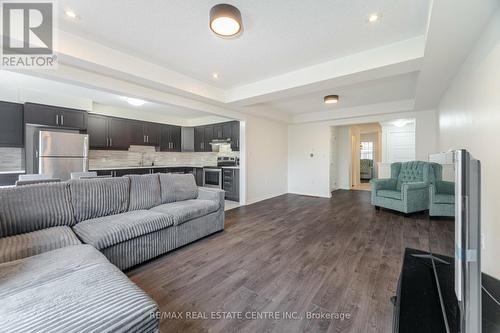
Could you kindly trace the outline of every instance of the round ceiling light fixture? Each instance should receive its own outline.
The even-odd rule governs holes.
[[[210,16],[209,25],[211,30],[216,34],[221,37],[226,38],[234,37],[240,34],[243,28],[241,14],[239,10],[235,7],[231,5],[227,4],[218,4],[213,7],[210,11]]]
[[[339,99],[339,96],[337,95],[328,95],[324,97],[324,103],[327,104],[333,104],[338,103]]]

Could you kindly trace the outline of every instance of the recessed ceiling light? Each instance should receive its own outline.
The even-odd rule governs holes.
[[[218,4],[213,7],[210,11],[209,20],[209,25],[211,30],[216,34],[221,37],[233,37],[238,35],[242,30],[242,20],[240,11],[235,7],[231,5],[227,4]]]
[[[339,96],[337,95],[328,95],[324,97],[324,103],[327,104],[333,104],[338,103],[339,99]]]
[[[380,14],[376,13],[372,13],[374,14],[369,15],[368,20],[368,22],[373,23],[378,22],[380,18]]]
[[[141,106],[145,104],[146,102],[146,101],[139,99],[135,98],[125,97],[125,101],[131,105],[136,106]]]
[[[73,19],[77,19],[79,18],[77,14],[72,10],[66,10],[65,13],[66,16]]]
[[[219,77],[218,73],[213,73],[212,75],[213,79],[218,79]]]
[[[393,125],[397,127],[403,127],[412,122],[412,120],[404,119],[399,119],[397,120],[392,122]]]

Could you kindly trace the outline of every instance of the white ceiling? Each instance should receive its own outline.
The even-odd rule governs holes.
[[[98,93],[103,90],[114,96],[126,95],[156,102],[145,106],[158,114],[169,113],[178,117],[197,117],[207,113],[221,117],[244,119],[246,113],[290,123],[313,121],[430,109],[436,107],[451,78],[465,58],[489,16],[499,5],[498,0],[475,2],[468,0],[439,1],[423,0],[228,0],[242,11],[245,32],[237,39],[217,38],[208,27],[208,11],[218,0],[150,0],[146,1],[94,0],[59,0],[58,70],[25,71],[31,75],[93,89],[92,97],[104,104],[124,103]],[[340,104],[325,106],[321,99],[328,94],[340,94]],[[367,22],[368,14],[381,13],[381,20],[373,25]],[[72,21],[64,16],[65,9],[74,10],[80,18]],[[79,91],[61,88],[65,93],[86,94],[85,90]],[[213,71],[219,74],[219,80],[212,79]],[[449,19],[451,13],[461,13],[456,15]]]
[[[398,100],[412,99],[414,97],[418,76],[418,72],[414,72],[406,74],[399,75],[342,87],[337,87],[334,89],[323,90],[308,94],[295,96],[270,102],[265,104],[275,110],[292,115],[317,112],[365,105],[383,103]],[[326,104],[322,102],[325,95],[336,94],[340,96],[339,102],[335,104]]]
[[[87,88],[75,85],[40,78],[2,70],[0,73],[0,90],[5,91],[12,90],[16,90],[16,93],[22,95],[23,91],[36,91],[50,95],[63,96],[67,99],[73,98],[78,99],[88,99],[90,103],[94,102],[103,105],[126,109],[130,109],[141,112],[158,114],[184,119],[192,119],[209,116],[210,114],[187,108],[165,104],[149,102],[139,107],[135,107],[126,102],[124,96],[117,95],[99,90]]]
[[[208,27],[208,14],[211,7],[221,1],[213,0],[150,0],[146,1],[100,0],[59,0],[59,29],[90,39],[197,79],[225,89],[249,83],[316,64],[425,34],[430,0],[316,0],[312,1],[296,0],[231,0],[230,2],[241,10],[245,30],[239,38],[228,40],[216,37]],[[62,12],[66,9],[72,9],[81,17],[78,21],[67,19]],[[375,12],[383,14],[381,21],[374,24],[367,23],[368,15]],[[218,81],[211,78],[214,71],[220,75]]]

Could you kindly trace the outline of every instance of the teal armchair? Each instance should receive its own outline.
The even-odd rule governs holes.
[[[442,178],[442,165],[435,163],[431,164],[431,169],[433,173],[434,181],[430,184],[429,189],[429,216],[442,216],[455,217],[455,182],[443,181]]]
[[[409,162],[400,162],[391,164],[391,178],[387,179],[374,179],[370,182],[372,191],[371,196],[372,205],[377,208],[382,207],[401,212],[406,214],[426,210],[429,208],[429,184],[431,180],[429,163],[421,161],[413,161]]]

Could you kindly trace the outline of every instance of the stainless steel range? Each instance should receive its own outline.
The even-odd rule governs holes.
[[[237,166],[239,163],[239,157],[218,157],[217,162],[217,166],[210,166],[204,167],[203,178],[203,186],[206,187],[217,188],[222,189],[223,185],[222,178],[222,167],[227,166]]]

